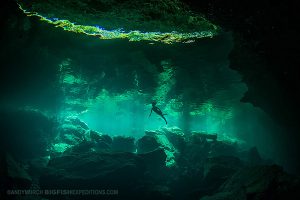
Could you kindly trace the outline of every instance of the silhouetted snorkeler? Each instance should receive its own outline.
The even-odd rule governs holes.
[[[164,119],[167,125],[167,121],[164,116],[165,115],[167,114],[163,114],[161,110],[156,106],[157,102],[155,101],[152,102],[152,107],[149,117],[151,116],[152,112],[153,111]]]

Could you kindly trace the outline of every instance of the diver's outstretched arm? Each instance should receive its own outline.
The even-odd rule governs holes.
[[[152,108],[148,118],[151,116],[152,112],[153,109]]]

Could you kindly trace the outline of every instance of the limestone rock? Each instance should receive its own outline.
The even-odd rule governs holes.
[[[58,136],[56,139],[57,143],[65,143],[71,145],[75,145],[86,139],[87,139],[87,134],[89,129],[87,125],[83,122],[77,118],[76,118],[68,117],[70,118],[66,118],[61,124],[58,129]]]
[[[117,152],[135,152],[136,150],[135,142],[133,141],[136,140],[132,137],[118,136],[114,136],[112,142],[111,148],[112,146],[112,151]]]
[[[208,158],[205,163],[204,166],[204,179],[203,181],[206,186],[210,185],[211,187],[216,188],[217,188],[229,178],[244,165],[243,164],[237,157],[229,156],[217,156],[219,157]]]
[[[270,199],[299,199],[300,195],[299,191],[300,187],[300,183],[298,179],[287,174],[279,166],[273,165],[271,166],[264,166],[246,167],[242,169],[237,172],[220,187],[219,192],[213,195],[201,198],[201,200],[213,200],[220,199],[221,196],[224,199],[244,200],[249,199],[261,199],[265,200]]]
[[[53,158],[49,162],[48,166],[40,178],[40,183],[41,189],[104,189],[108,189],[110,188],[119,190],[118,198],[125,199],[135,199],[134,197],[147,194],[153,196],[168,196],[168,188],[159,188],[155,189],[151,186],[160,184],[164,173],[165,175],[165,163],[166,155],[162,149],[156,149],[158,150],[143,154],[138,154],[125,152],[109,153],[88,152],[84,153],[72,153]]]
[[[137,153],[144,153],[152,151],[156,149],[160,146],[159,144],[153,136],[150,136],[146,135],[144,136],[137,141]]]
[[[25,169],[24,166],[21,165],[21,163],[17,162],[11,155],[7,154],[2,158],[1,159],[1,167],[5,167],[4,171],[5,173],[6,174],[0,174],[5,176],[3,177],[6,177],[6,186],[11,187],[21,188],[24,189],[29,188],[32,182],[32,179]]]

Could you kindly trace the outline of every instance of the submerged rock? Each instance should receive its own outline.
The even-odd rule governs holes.
[[[53,158],[49,162],[47,171],[40,177],[41,188],[78,188],[82,189],[87,188],[89,189],[102,187],[112,185],[125,187],[137,184],[137,180],[143,176],[144,165],[141,161],[141,158],[131,153],[116,153],[112,154],[108,153],[104,153],[88,152],[90,153],[70,154],[64,156]]]
[[[157,141],[153,136],[149,136],[147,135],[145,136],[144,136],[137,141],[137,153],[146,153],[154,150],[158,148],[160,145]]]
[[[192,138],[193,142],[198,143],[196,142],[201,142],[205,140],[208,141],[216,141],[217,139],[217,134],[210,134],[202,132],[198,132],[192,131]]]
[[[66,118],[63,122],[58,129],[58,136],[56,139],[58,142],[62,142],[70,145],[74,145],[79,143],[85,139],[87,139],[87,134],[88,128],[86,124],[78,119],[79,118]]]
[[[94,141],[94,150],[98,152],[109,151],[111,151],[112,139],[109,135],[99,133],[95,131],[91,130],[90,131],[90,139],[93,143]]]
[[[229,178],[237,171],[244,166],[242,162],[239,158],[231,156],[217,156],[219,157],[208,158],[205,163],[204,166],[204,175],[203,184],[210,190],[215,190]]]
[[[2,187],[4,183],[6,188],[7,187],[11,189],[16,188],[27,189],[31,186],[32,182],[32,179],[25,169],[23,165],[15,160],[10,154],[2,154],[0,163],[1,169],[1,174],[0,178],[2,183],[1,182]]]
[[[111,147],[113,152],[135,152],[136,150],[135,142],[133,141],[136,140],[132,137],[120,136],[114,136],[112,142]]]
[[[272,199],[300,199],[300,183],[298,179],[289,175],[285,173],[281,167],[274,165],[270,166],[263,166],[247,167],[242,169],[237,172],[222,185],[217,193],[213,195],[201,198],[201,200],[214,200],[218,199],[231,200],[261,199],[265,200]]]
[[[4,111],[0,110],[0,125],[1,129],[0,134],[0,145],[5,151],[11,154],[15,158],[19,160],[25,159],[29,159],[41,156],[47,155],[47,148],[51,143],[54,138],[52,129],[53,130],[56,124],[54,119],[51,118],[44,113],[40,111],[33,109],[28,108],[18,109],[19,110],[12,109],[8,109]]]
[[[158,150],[143,154],[138,154],[125,152],[111,153],[99,153],[95,152],[79,153],[72,153],[53,158],[49,162],[48,166],[40,178],[40,185],[42,189],[118,189],[119,191],[120,197],[133,197],[142,194],[146,194],[151,185],[156,185],[157,184],[156,180],[162,177],[161,175],[164,174],[165,161],[166,155],[162,149],[158,149]],[[48,198],[57,198],[51,196]],[[146,180],[145,177],[149,177]]]
[[[154,137],[159,144],[160,146],[164,151],[167,156],[166,161],[166,166],[171,167],[176,165],[176,161],[175,159],[176,155],[178,152],[177,150],[169,140],[165,134],[164,132],[157,131]]]
[[[62,141],[62,142],[70,145],[74,145],[77,144],[83,140],[82,134],[84,134],[84,132],[82,132],[75,127],[68,127],[64,126],[60,132],[61,136],[60,137],[60,141]]]
[[[170,188],[164,185],[156,185],[148,188],[147,189],[145,194],[145,198],[147,199],[151,199],[166,200],[170,200],[174,199],[174,198],[171,193]]]
[[[210,155],[211,157],[222,156],[238,156],[238,145],[237,143],[233,143],[225,141],[216,141],[211,143],[211,148]]]
[[[89,141],[85,140],[69,148],[65,151],[64,150],[64,154],[77,153],[83,154],[86,153],[94,151],[93,148],[95,145],[95,143],[91,141]]]
[[[52,148],[51,151],[52,149],[51,155],[53,155],[62,153],[68,149],[68,148],[72,147],[72,145],[65,143],[55,143],[57,144],[53,144]]]
[[[41,174],[42,174],[44,170],[47,166],[50,158],[50,156],[43,156],[45,157],[40,157],[33,159],[29,160],[28,163],[28,173],[32,178],[36,180],[40,175]]]
[[[256,165],[263,164],[264,162],[264,161],[260,155],[256,147],[253,147],[248,150],[243,151],[239,152],[239,158],[249,165]]]
[[[180,162],[180,165],[185,166],[187,166],[193,168],[197,166],[202,167],[204,163],[208,157],[210,152],[211,152],[211,147],[212,145],[205,140],[198,140],[198,137],[195,138],[192,134],[191,136],[188,136],[186,140],[186,146],[182,151],[180,157],[178,158]]]
[[[175,127],[167,128],[162,128],[162,129],[164,132],[169,141],[171,142],[174,147],[180,151],[185,147],[186,143],[185,139],[185,135],[183,131],[179,128],[174,126]]]
[[[113,140],[112,139],[109,135],[99,133],[99,132],[92,130],[90,130],[90,137],[91,141],[100,142],[104,142],[108,144],[109,145],[111,145]]]
[[[77,118],[69,118],[69,121],[74,125],[78,127],[80,127],[85,130],[89,130],[89,129],[88,125],[84,122]]]
[[[156,166],[158,166],[160,168],[165,166],[165,161],[167,156],[166,155],[164,151],[164,149],[160,148],[156,149],[156,150],[141,154],[136,154],[139,156],[140,156],[147,165],[148,167],[149,165],[151,169]]]
[[[90,130],[90,140],[93,141],[97,142],[98,143],[103,143],[101,142],[108,144],[106,145],[111,145],[113,141],[111,137],[109,135],[105,134],[99,133],[96,131]]]

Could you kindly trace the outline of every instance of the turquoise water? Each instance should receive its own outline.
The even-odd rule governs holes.
[[[1,61],[0,136],[0,199],[112,199],[159,199],[163,200],[226,199],[290,199],[299,189],[299,179],[286,173],[283,169],[297,169],[298,158],[296,148],[297,140],[290,131],[296,129],[288,114],[292,105],[285,105],[283,80],[279,69],[265,63],[264,52],[252,52],[248,48],[262,48],[270,40],[246,41],[248,37],[262,36],[269,27],[271,32],[277,31],[276,26],[267,26],[260,32],[252,23],[256,18],[238,18],[230,23],[233,27],[242,22],[242,30],[234,28],[235,32],[226,31],[206,19],[199,13],[193,11],[177,0],[158,1],[154,0],[140,1],[123,0],[107,1],[68,0],[26,1],[10,1],[0,7],[4,26],[1,32],[2,46],[0,50]],[[237,14],[243,14],[238,10],[232,12],[230,4],[229,14],[220,11],[219,17],[225,16],[224,25]],[[207,4],[207,13],[215,5],[224,5],[217,1]],[[289,127],[277,124],[272,119],[288,123]],[[259,20],[262,12],[255,12]],[[290,77],[284,72],[284,78]],[[279,110],[275,105],[283,106]],[[34,191],[40,194],[28,194]],[[270,91],[265,90],[270,86]]]
[[[60,115],[64,117],[73,116],[77,117],[86,123],[93,130],[113,136],[119,135],[139,138],[144,136],[144,130],[155,130],[165,127],[178,127],[187,132],[194,131],[218,135],[221,140],[236,141],[247,146],[257,146],[264,154],[272,154],[273,140],[269,134],[262,134],[270,132],[276,127],[264,112],[250,104],[239,102],[247,90],[247,86],[243,83],[241,75],[229,68],[228,56],[233,45],[231,33],[225,33],[215,38],[199,41],[195,44],[153,45],[146,43],[135,44],[124,42],[106,42],[89,39],[83,49],[78,49],[76,54],[81,57],[69,57],[61,61],[59,85],[63,89],[62,104]],[[167,126],[162,118],[154,113],[149,117],[152,100],[158,101],[158,107],[166,114]],[[266,146],[265,141],[270,144]]]

